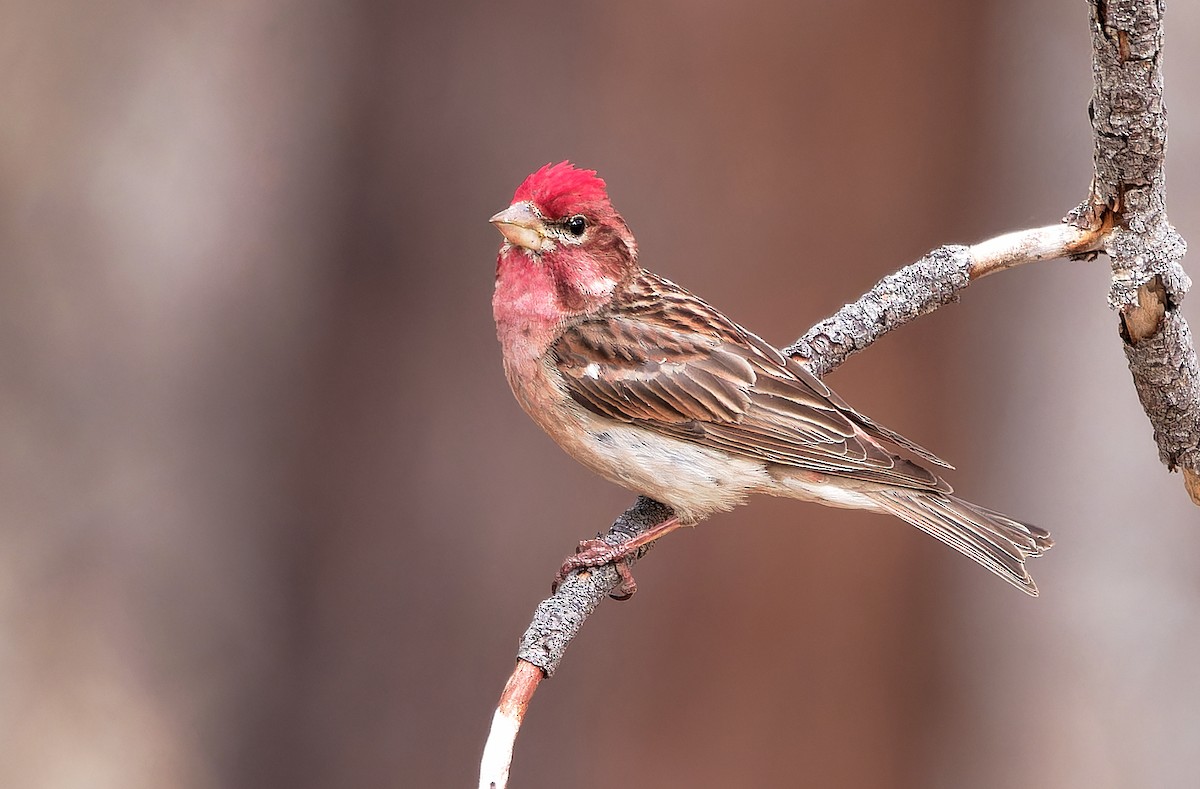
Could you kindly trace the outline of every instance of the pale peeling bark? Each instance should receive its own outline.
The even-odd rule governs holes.
[[[1010,233],[972,246],[943,246],[885,278],[856,301],[815,326],[785,351],[803,360],[815,374],[822,377],[890,331],[955,300],[972,280],[1028,262],[1106,252],[1112,261],[1111,305],[1121,312],[1121,332],[1136,389],[1153,426],[1161,457],[1170,470],[1182,469],[1191,497],[1200,506],[1200,375],[1190,331],[1177,309],[1191,284],[1180,263],[1187,246],[1167,220],[1162,166],[1166,143],[1166,120],[1162,97],[1162,2],[1158,0],[1090,0],[1095,88],[1089,111],[1094,129],[1095,171],[1089,198],[1059,225]],[[587,617],[620,580],[611,565],[574,572],[537,609],[520,645],[517,666],[501,698],[481,766],[480,789],[505,789],[515,737],[540,675],[551,676]],[[666,506],[641,496],[602,539],[615,544],[642,533],[673,515]],[[648,546],[629,559],[641,558]]]

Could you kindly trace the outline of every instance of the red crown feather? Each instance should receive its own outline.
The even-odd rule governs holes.
[[[605,181],[596,175],[596,171],[577,168],[567,160],[556,164],[547,164],[526,178],[515,192],[513,202],[531,200],[547,217],[560,217],[575,212],[584,207],[597,206],[610,207]]]

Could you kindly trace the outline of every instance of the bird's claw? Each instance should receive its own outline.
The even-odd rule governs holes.
[[[556,575],[552,587],[552,594],[567,577],[576,570],[613,564],[620,577],[619,583],[608,593],[612,599],[621,601],[629,599],[637,591],[637,584],[633,577],[626,558],[630,552],[620,545],[614,546],[600,539],[581,540],[574,553],[566,558]]]

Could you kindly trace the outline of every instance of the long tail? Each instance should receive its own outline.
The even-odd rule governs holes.
[[[936,493],[892,489],[869,494],[882,508],[965,554],[1007,581],[1033,596],[1038,596],[1037,587],[1025,567],[1025,559],[1041,555],[1055,544],[1046,531],[952,496]]]

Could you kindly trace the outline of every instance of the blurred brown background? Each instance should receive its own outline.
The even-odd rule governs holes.
[[[520,412],[504,384],[489,310],[497,234],[486,222],[530,170],[563,157],[600,170],[640,242],[644,264],[688,286],[770,340],[784,344],[887,273],[935,246],[1055,221],[1084,196],[1090,173],[1088,32],[1082,1],[695,3],[69,2],[10,0],[0,10],[0,699],[0,785],[7,787],[473,787],[481,745],[521,630],[573,542],[604,528],[633,498],[571,463]],[[916,530],[883,518],[770,499],[671,538],[637,569],[642,592],[627,605],[604,604],[536,699],[514,763],[514,787],[1188,787],[1200,771],[1200,517],[1159,463],[1118,343],[1104,260],[1033,266],[973,285],[961,302],[889,337],[831,377],[846,399],[958,464],[951,480],[963,495],[1051,528],[1059,547],[1031,566],[1044,595],[1030,600]],[[1174,2],[1167,19],[1170,214],[1186,238],[1200,244],[1200,7]]]

